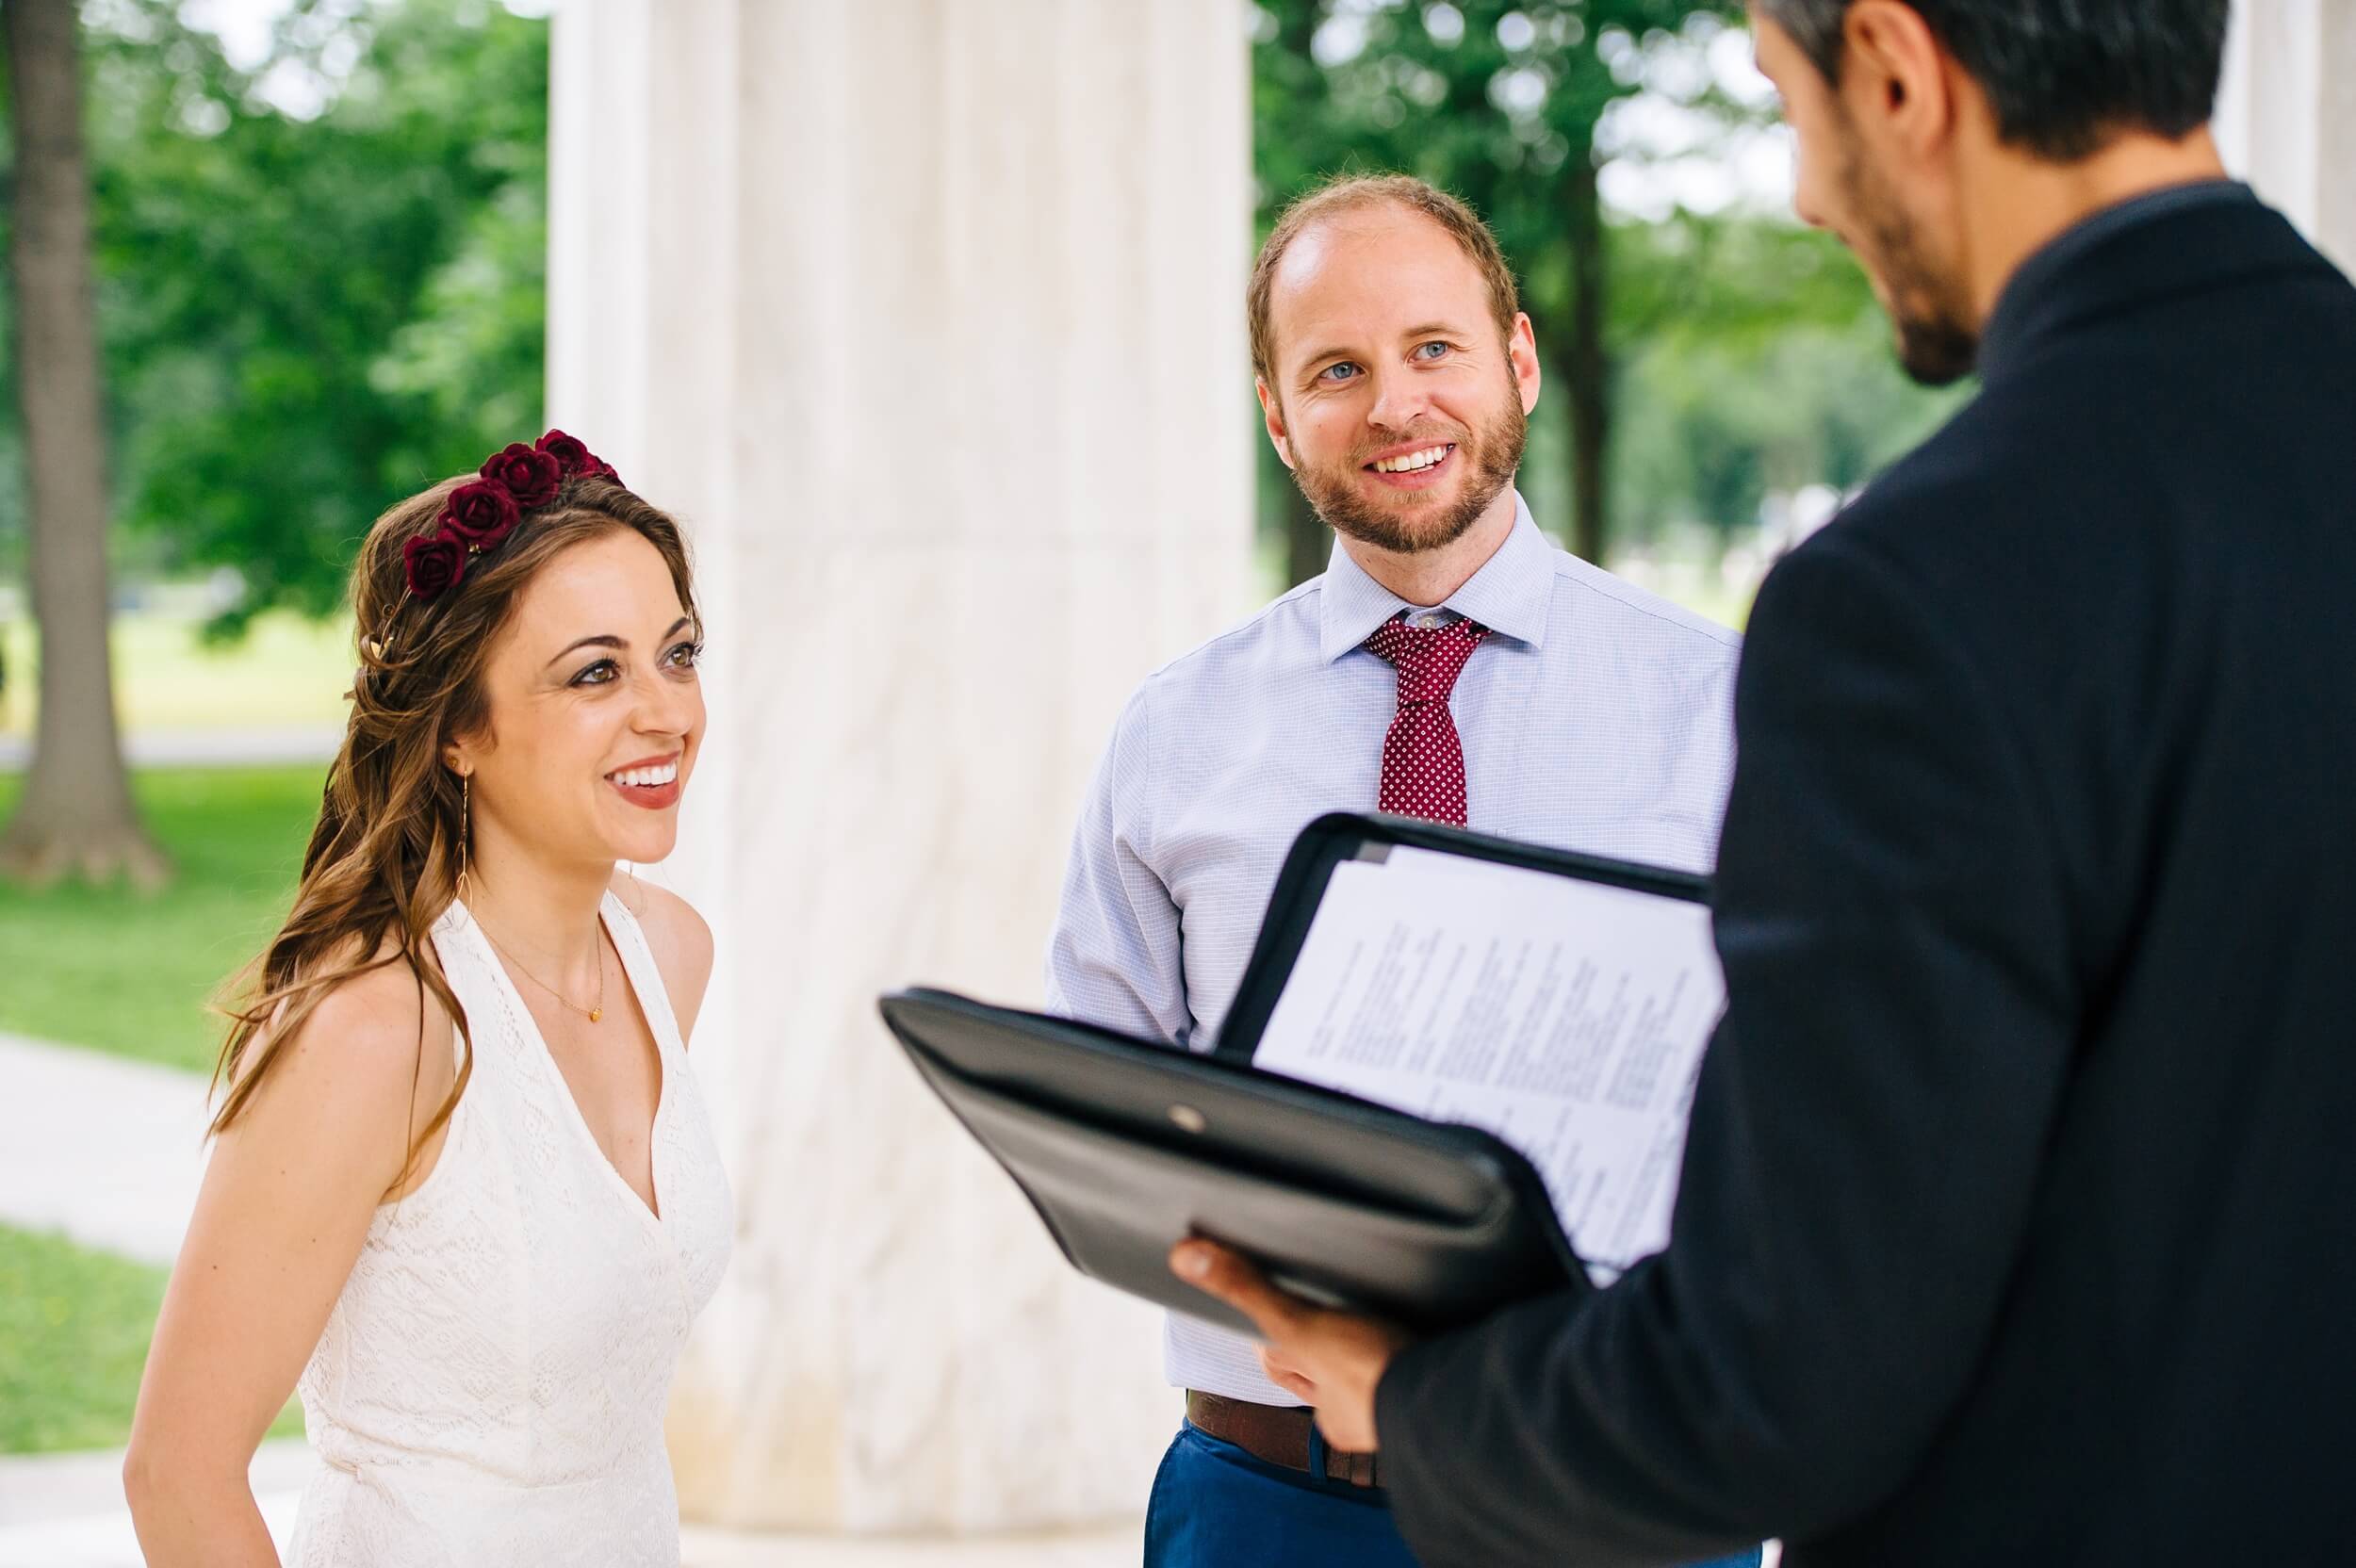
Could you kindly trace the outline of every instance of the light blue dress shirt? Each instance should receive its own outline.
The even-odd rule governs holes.
[[[1284,856],[1302,826],[1325,812],[1376,808],[1383,739],[1397,708],[1397,672],[1362,645],[1393,615],[1426,616],[1375,582],[1337,545],[1327,572],[1277,600],[1256,616],[1150,676],[1122,711],[1076,831],[1047,967],[1051,1011],[1208,1051],[1234,999]],[[1516,525],[1500,548],[1436,613],[1460,614],[1493,629],[1461,674],[1449,704],[1464,744],[1471,829],[1543,844],[1707,873],[1711,866],[1733,761],[1732,696],[1739,636],[1551,547],[1516,496]],[[1273,1405],[1300,1403],[1263,1377],[1252,1343],[1188,1317],[1170,1318],[1165,1367],[1173,1385]]]

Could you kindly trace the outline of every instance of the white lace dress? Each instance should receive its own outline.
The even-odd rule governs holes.
[[[381,1210],[299,1386],[310,1439],[324,1466],[303,1497],[287,1568],[678,1567],[678,1503],[661,1424],[677,1361],[693,1319],[714,1293],[731,1247],[732,1200],[672,1009],[638,923],[610,893],[603,918],[659,1047],[663,1074],[650,1154],[660,1217],[629,1186],[595,1141],[532,1019],[469,913],[455,903],[434,929],[434,949],[469,1021],[476,1062],[435,1166],[417,1191]]]

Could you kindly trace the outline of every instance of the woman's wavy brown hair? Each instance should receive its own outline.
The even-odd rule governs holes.
[[[689,556],[677,522],[621,485],[590,474],[566,478],[554,500],[529,512],[497,547],[468,559],[463,580],[428,603],[410,596],[403,555],[408,540],[435,532],[448,494],[477,475],[452,477],[393,507],[377,519],[362,547],[351,587],[358,657],[346,735],[331,768],[290,913],[260,956],[232,982],[228,1030],[213,1077],[216,1089],[226,1086],[209,1131],[218,1136],[244,1113],[303,1023],[335,986],[396,963],[408,966],[419,988],[421,1065],[425,991],[433,992],[467,1044],[451,1092],[412,1142],[405,1179],[423,1145],[448,1121],[470,1078],[474,1052],[463,1007],[427,952],[426,935],[456,896],[462,829],[461,785],[443,761],[449,742],[480,732],[488,713],[483,678],[487,658],[524,589],[551,560],[576,545],[618,530],[634,531],[653,545],[667,565],[683,610],[696,622]]]

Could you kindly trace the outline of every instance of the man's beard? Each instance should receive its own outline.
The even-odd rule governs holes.
[[[1877,278],[1895,332],[1897,354],[1906,375],[1924,386],[1947,386],[1972,372],[1976,365],[1980,335],[1955,279],[1942,273],[1923,253],[1918,232],[1885,177],[1867,164],[1854,138],[1844,137],[1844,160],[1839,180],[1843,204],[1862,229],[1867,244],[1857,248],[1861,264]]]
[[[1317,515],[1337,533],[1395,554],[1415,554],[1445,548],[1464,536],[1513,480],[1523,455],[1528,427],[1516,384],[1510,382],[1500,413],[1477,427],[1457,431],[1413,432],[1383,446],[1396,447],[1410,442],[1456,445],[1454,456],[1468,467],[1458,501],[1443,511],[1397,513],[1360,494],[1357,476],[1367,460],[1362,453],[1342,466],[1313,466],[1304,463],[1293,468],[1295,481]]]

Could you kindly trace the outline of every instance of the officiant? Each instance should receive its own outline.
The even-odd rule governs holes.
[[[1841,236],[1873,277],[1910,373],[1936,384],[1979,370],[1980,397],[1772,574],[1756,605],[1737,694],[1740,759],[1723,839],[1714,917],[1730,1004],[1701,1071],[1669,1246],[1579,1309],[1542,1299],[1430,1343],[1287,1299],[1207,1243],[1182,1244],[1173,1266],[1257,1319],[1269,1368],[1314,1382],[1326,1440],[1376,1454],[1404,1536],[1427,1567],[1666,1563],[1779,1534],[1791,1566],[2356,1561],[2356,1515],[2342,1471],[2356,1444],[2356,1264],[2355,1052],[2356,983],[2355,628],[2356,290],[2282,218],[2225,176],[2208,129],[2226,29],[2227,0],[1753,0],[1756,47],[1797,139],[1799,215]]]
[[[1308,195],[1281,217],[1251,273],[1248,301],[1252,350],[1268,437],[1337,541],[1327,572],[1148,678],[1121,713],[1075,835],[1048,969],[1051,1010],[1199,1051],[1211,1048],[1232,1004],[1287,847],[1321,813],[1379,808],[1551,845],[1708,871],[1730,769],[1730,692],[1738,638],[1552,547],[1513,485],[1542,376],[1531,327],[1493,235],[1460,201],[1416,179],[1350,178]],[[1165,1363],[1185,1412],[1151,1494],[1144,1556],[1149,1568],[1413,1568],[1391,1518],[1382,1461],[1322,1443],[1307,1410],[1321,1395],[1301,1377],[1270,1378],[1252,1343],[1192,1320],[1170,1319]]]

